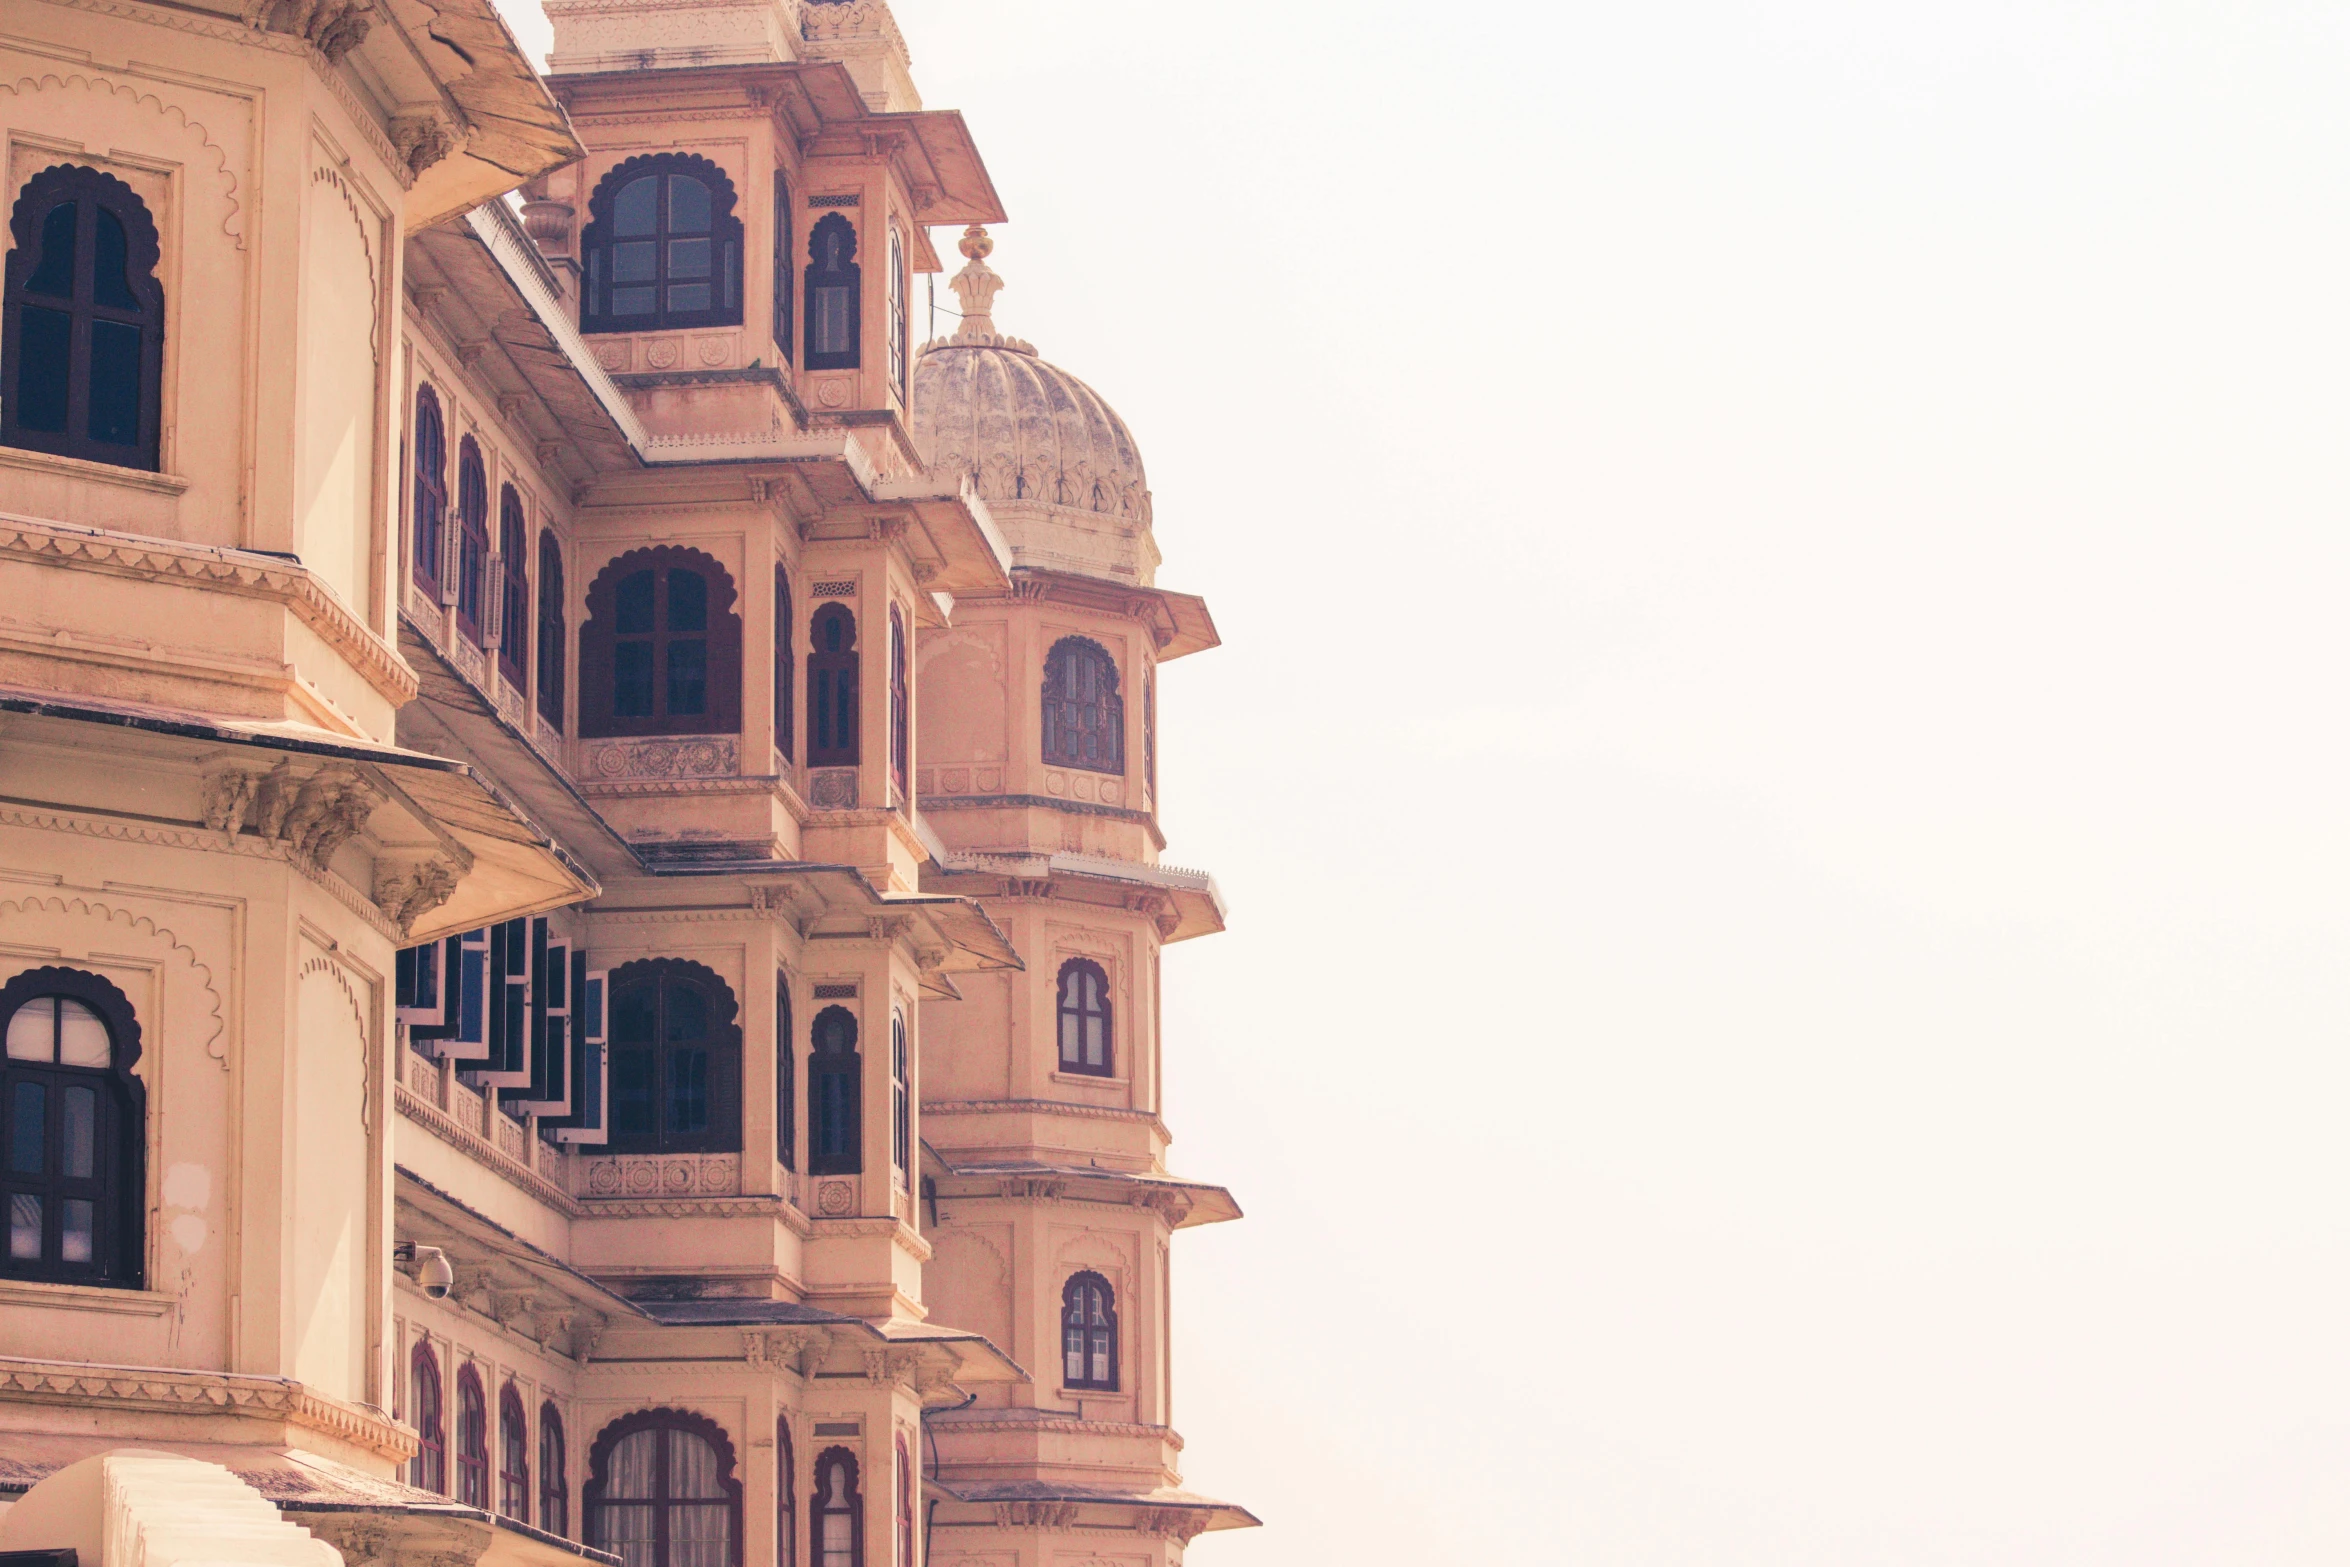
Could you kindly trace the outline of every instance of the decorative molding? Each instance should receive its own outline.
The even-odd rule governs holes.
[[[587,746],[585,773],[596,780],[737,778],[739,774],[739,738],[733,734],[656,739],[603,741]]]
[[[1078,1118],[1146,1122],[1156,1122],[1158,1116],[1151,1111],[1056,1100],[1022,1099],[976,1100],[925,1101],[921,1107],[923,1115],[984,1114],[1037,1114],[1064,1115]]]
[[[809,804],[813,810],[852,810],[858,807],[859,768],[851,767],[809,768]]]
[[[857,1206],[856,1183],[848,1180],[828,1180],[818,1181],[815,1202],[816,1216],[825,1219],[841,1219],[853,1215]]]
[[[0,902],[0,914],[39,912],[55,915],[80,913],[143,930],[164,944],[167,951],[184,953],[211,1003],[213,1028],[201,1046],[226,1072],[229,1068],[225,1041],[226,1022],[224,1000],[208,964],[203,962],[192,945],[150,917],[112,904],[81,897],[35,895]],[[157,1028],[165,1027],[166,1019],[154,1019]],[[3,822],[12,813],[0,813]],[[31,1286],[46,1289],[57,1286]]]
[[[314,1393],[299,1382],[274,1377],[0,1357],[0,1402],[63,1404],[86,1410],[98,1405],[145,1413],[217,1413],[279,1419],[288,1424],[328,1435],[397,1461],[412,1457],[418,1445],[414,1433],[389,1419]]]
[[[741,1195],[741,1159],[739,1153],[588,1157],[578,1159],[573,1180],[580,1196],[638,1198],[713,1196],[731,1197]]]
[[[858,208],[861,204],[861,195],[857,193],[812,195],[807,198],[807,207],[812,209]]]
[[[230,167],[226,150],[213,140],[209,129],[189,116],[183,107],[166,101],[156,93],[121,83],[103,75],[75,73],[66,75],[22,76],[12,83],[0,83],[0,89],[15,95],[76,86],[129,99],[135,105],[152,104],[160,115],[177,118],[214,156],[229,210],[223,220],[223,231],[239,251],[246,249],[236,172]],[[243,43],[252,35],[239,28],[223,26],[216,31],[194,23],[192,18],[138,6],[92,3],[88,0],[62,0],[82,8],[185,31],[197,31]]]
[[[469,1129],[425,1097],[416,1093],[405,1081],[395,1082],[395,1104],[398,1111],[437,1137],[545,1205],[574,1219],[589,1212],[546,1176],[519,1163],[475,1130]]]
[[[165,582],[275,602],[287,607],[395,706],[404,705],[418,694],[417,677],[394,648],[369,630],[336,595],[300,564],[221,548],[44,522],[0,513],[0,556],[146,581]]]

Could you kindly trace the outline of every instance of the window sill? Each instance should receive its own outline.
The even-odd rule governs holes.
[[[193,483],[188,477],[147,471],[16,447],[0,446],[0,466],[54,476],[106,483],[175,497],[185,493]]]
[[[140,1290],[0,1278],[0,1307],[45,1307],[87,1310],[139,1316],[161,1316],[170,1313],[178,1303],[176,1296]]]
[[[1057,1068],[1051,1074],[1053,1081],[1082,1087],[1087,1086],[1108,1089],[1127,1089],[1131,1087],[1131,1078],[1121,1075],[1111,1076],[1074,1072]]]

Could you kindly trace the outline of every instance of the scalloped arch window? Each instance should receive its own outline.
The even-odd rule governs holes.
[[[4,288],[0,288],[0,444],[143,470],[159,469],[164,294],[154,272],[160,255],[157,228],[145,203],[121,179],[81,165],[55,165],[27,180],[14,206]]]
[[[590,220],[581,237],[585,279],[581,325],[583,332],[602,333],[741,324],[742,233],[734,186],[714,162],[692,154],[668,153],[628,159],[606,175],[590,198]]]

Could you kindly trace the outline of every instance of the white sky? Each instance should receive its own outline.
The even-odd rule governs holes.
[[[1214,869],[1233,903],[1233,933],[1171,953],[1169,1107],[1181,1172],[1230,1183],[1251,1218],[1179,1239],[1179,1419],[1191,1485],[1253,1506],[1271,1527],[1195,1543],[1192,1564],[2298,1565],[2350,1554],[2349,752],[2343,722],[2350,559],[2350,12],[2281,0],[1660,0],[1486,5],[895,0],[929,104],[966,111],[1015,220],[998,230],[999,324],[1097,385],[1129,418],[1149,457],[1168,585],[1209,595],[1228,645],[1170,670],[1162,690],[1170,861]]]

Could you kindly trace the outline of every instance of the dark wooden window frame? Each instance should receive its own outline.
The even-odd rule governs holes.
[[[1042,689],[1042,759],[1046,764],[1121,776],[1125,773],[1123,702],[1117,662],[1107,648],[1092,638],[1073,635],[1060,638],[1047,654]],[[1082,668],[1091,664],[1097,688],[1090,699],[1070,690]],[[1076,718],[1089,708],[1094,721],[1090,730]],[[1094,755],[1087,756],[1088,735],[1102,743]]]
[[[830,213],[810,227],[803,292],[804,323],[802,348],[804,368],[811,371],[859,368],[861,361],[862,326],[861,315],[862,268],[857,259],[859,240],[856,225],[838,212]],[[846,350],[819,351],[818,315],[824,298],[838,290],[847,291]],[[846,235],[846,250],[827,264],[824,252],[831,240]]]
[[[1063,1387],[1074,1390],[1115,1392],[1120,1390],[1120,1364],[1119,1323],[1115,1290],[1101,1273],[1088,1270],[1073,1274],[1064,1284],[1061,1320],[1062,1332],[1061,1367]],[[1072,1329],[1081,1334],[1083,1377],[1070,1378],[1067,1365],[1068,1340]],[[1093,1375],[1095,1334],[1107,1332],[1108,1374],[1106,1380]],[[1099,1290],[1104,1324],[1091,1323],[1087,1291]]]
[[[890,757],[891,779],[896,788],[900,807],[910,808],[911,789],[912,705],[910,650],[903,613],[894,602],[889,609],[889,651]]]
[[[771,255],[773,286],[771,337],[781,356],[781,368],[788,374],[793,365],[793,317],[794,277],[797,265],[793,244],[789,183],[785,172],[778,168],[773,175],[773,245]]]
[[[589,200],[589,220],[581,234],[581,331],[592,334],[684,329],[742,324],[743,223],[737,213],[738,195],[731,178],[712,160],[687,152],[663,152],[628,158],[603,176]],[[651,313],[619,315],[604,308],[616,280],[609,276],[613,244],[647,242],[655,247],[655,275],[645,283],[655,294],[655,308]],[[667,300],[674,243],[706,237],[713,247],[709,280],[716,303],[703,310],[671,310]],[[650,236],[622,236],[613,233],[612,204],[626,187],[645,177],[657,178],[655,230]],[[695,179],[710,193],[711,225],[707,234],[670,232],[673,178]]]
[[[147,205],[125,181],[83,165],[57,164],[35,174],[20,188],[11,217],[12,244],[0,290],[0,444],[144,471],[159,469],[165,298],[155,271],[160,259],[159,233]],[[20,422],[26,307],[54,311],[61,296],[27,292],[45,257],[43,243],[49,214],[67,203],[76,203],[72,293],[63,313],[68,316],[67,385],[63,431],[27,429]],[[89,432],[90,381],[95,372],[93,338],[101,322],[135,327],[139,331],[136,439],[127,444],[96,440]],[[98,211],[108,211],[123,229],[125,282],[135,306],[101,305],[95,296]]]
[[[829,1515],[826,1507],[827,1475],[837,1469],[845,1475],[843,1502],[850,1522],[850,1567],[864,1567],[864,1506],[859,1484],[859,1466],[855,1455],[845,1447],[831,1447],[819,1453],[814,1467],[809,1514],[810,1519],[811,1567],[828,1567],[824,1548],[824,1520]]]
[[[795,1567],[798,1551],[797,1475],[788,1414],[777,1417],[777,1567]]]
[[[895,1477],[896,1567],[915,1567],[915,1483],[912,1457],[904,1437],[901,1433],[895,1440],[896,1470]]]
[[[437,394],[429,384],[419,384],[416,395],[415,427],[412,433],[413,466],[410,512],[413,580],[438,602],[446,563],[446,534],[449,512],[446,425]]]
[[[893,1168],[902,1173],[911,1171],[912,1147],[910,1052],[906,1020],[903,1012],[893,1010],[891,1018],[892,1126],[892,1152]]]
[[[564,1426],[560,1413],[552,1401],[542,1402],[538,1447],[539,1528],[548,1533],[566,1539],[569,1534],[569,1506],[567,1456]]]
[[[722,735],[740,733],[742,631],[734,579],[714,557],[698,550],[673,545],[633,550],[608,562],[590,586],[580,640],[580,735],[589,738],[699,734]],[[652,634],[654,712],[646,717],[614,714],[617,598],[621,582],[644,570],[654,571],[655,630]],[[669,644],[698,636],[706,639],[704,712],[673,715],[667,712]],[[706,631],[669,633],[665,625],[669,611],[668,574],[688,570],[705,579]]]
[[[590,1453],[590,1471],[582,1494],[588,1544],[609,1551],[604,1517],[607,1468],[612,1450],[625,1438],[642,1430],[683,1431],[707,1442],[716,1454],[719,1481],[729,1510],[729,1556],[732,1567],[739,1567],[744,1560],[743,1515],[743,1485],[738,1473],[734,1447],[722,1427],[706,1416],[670,1407],[634,1412],[614,1420],[599,1433]],[[655,1514],[653,1567],[669,1567],[669,1512],[678,1505],[707,1506],[709,1501],[676,1502],[661,1498],[649,1504],[641,1501],[617,1502],[611,1505],[652,1505]],[[667,1466],[667,1443],[658,1444],[658,1472],[665,1485]]]
[[[862,1173],[862,1054],[859,1041],[861,1031],[855,1014],[845,1007],[829,1006],[819,1011],[811,1025],[811,1047],[807,1075],[809,1129],[808,1150],[809,1173],[816,1175],[841,1175]],[[828,1148],[827,1132],[834,1128],[823,1107],[829,1081],[846,1079],[845,1108],[840,1111],[848,1134],[846,1149]],[[832,1019],[845,1020],[847,1029],[845,1049],[824,1048]]]
[[[411,1462],[411,1483],[419,1489],[448,1495],[446,1416],[438,1354],[429,1338],[420,1338],[412,1349],[410,1360],[410,1400],[413,1423],[421,1438],[418,1450]]]
[[[526,1408],[517,1386],[509,1379],[501,1388],[498,1407],[497,1478],[499,1513],[527,1524],[531,1522],[530,1436]]]
[[[474,1364],[460,1366],[457,1378],[456,1416],[453,1430],[457,1484],[454,1496],[461,1504],[489,1511],[491,1506],[491,1468],[488,1441],[488,1403],[482,1380]]]
[[[543,529],[539,535],[538,614],[536,703],[540,716],[560,731],[564,722],[567,635],[565,623],[564,578],[561,543],[552,529]]]
[[[656,1130],[651,1136],[621,1133],[608,1107],[611,1126],[608,1153],[740,1152],[742,1145],[741,1081],[743,1052],[738,999],[723,977],[705,965],[685,959],[663,958],[633,961],[611,971],[608,979],[607,1034],[615,1092],[623,1043],[618,1036],[617,1014],[622,997],[640,986],[653,985],[659,998],[674,986],[690,986],[704,993],[711,1031],[703,1042],[711,1053],[709,1129],[701,1134],[670,1134],[665,1127],[670,1082],[669,1055],[673,1042],[659,1036],[666,1034],[667,1005],[657,1005],[654,1079]]]
[[[811,647],[806,670],[808,705],[807,762],[811,767],[854,766],[861,762],[861,686],[856,614],[846,605],[833,600],[820,605],[811,616]],[[832,627],[845,627],[839,651],[825,646]]]
[[[469,433],[459,441],[457,468],[457,507],[458,539],[455,605],[458,630],[478,647],[484,639],[488,614],[489,500],[486,467],[478,441]]]
[[[796,633],[789,576],[785,567],[780,562],[775,566],[773,616],[774,657],[773,664],[774,737],[776,749],[787,762],[794,758],[794,695],[795,677],[794,640]]]
[[[21,973],[0,987],[0,1040],[24,1004],[49,997],[78,1001],[97,1015],[110,1035],[109,1066],[102,1068],[19,1062],[0,1056],[0,1082],[7,1084],[0,1109],[12,1123],[17,1083],[42,1083],[45,1098],[66,1086],[97,1089],[92,1176],[86,1181],[45,1173],[39,1177],[0,1174],[0,1182],[43,1198],[44,1254],[57,1230],[57,1206],[66,1199],[95,1203],[92,1258],[88,1264],[0,1256],[0,1277],[126,1289],[142,1287],[145,1267],[146,1093],[135,1067],[143,1049],[142,1032],[129,998],[106,977],[78,969],[45,966]],[[59,1139],[44,1125],[44,1164],[54,1170]]]
[[[1117,1050],[1112,997],[1108,975],[1102,964],[1090,958],[1076,957],[1063,962],[1056,977],[1056,1045],[1060,1072],[1108,1078],[1116,1075]],[[1077,983],[1088,976],[1098,984],[1100,1021],[1103,1045],[1103,1062],[1096,1067],[1083,1061],[1084,1024],[1093,1013],[1087,1009],[1081,987]],[[1071,1060],[1069,1022],[1076,1021],[1077,1059]]]
[[[902,403],[906,399],[911,355],[910,332],[909,254],[902,228],[893,220],[888,227],[889,304],[888,317],[889,342],[888,347],[891,389]]]
[[[530,535],[523,501],[513,484],[501,485],[499,512],[500,602],[498,663],[500,671],[517,691],[529,691],[528,663],[532,618]]]
[[[779,968],[776,975],[777,987],[775,1041],[777,1088],[776,1098],[777,1116],[776,1141],[779,1162],[787,1169],[796,1169],[796,1142],[795,1131],[796,1091],[795,1056],[797,1047],[792,1024],[789,976]]]

